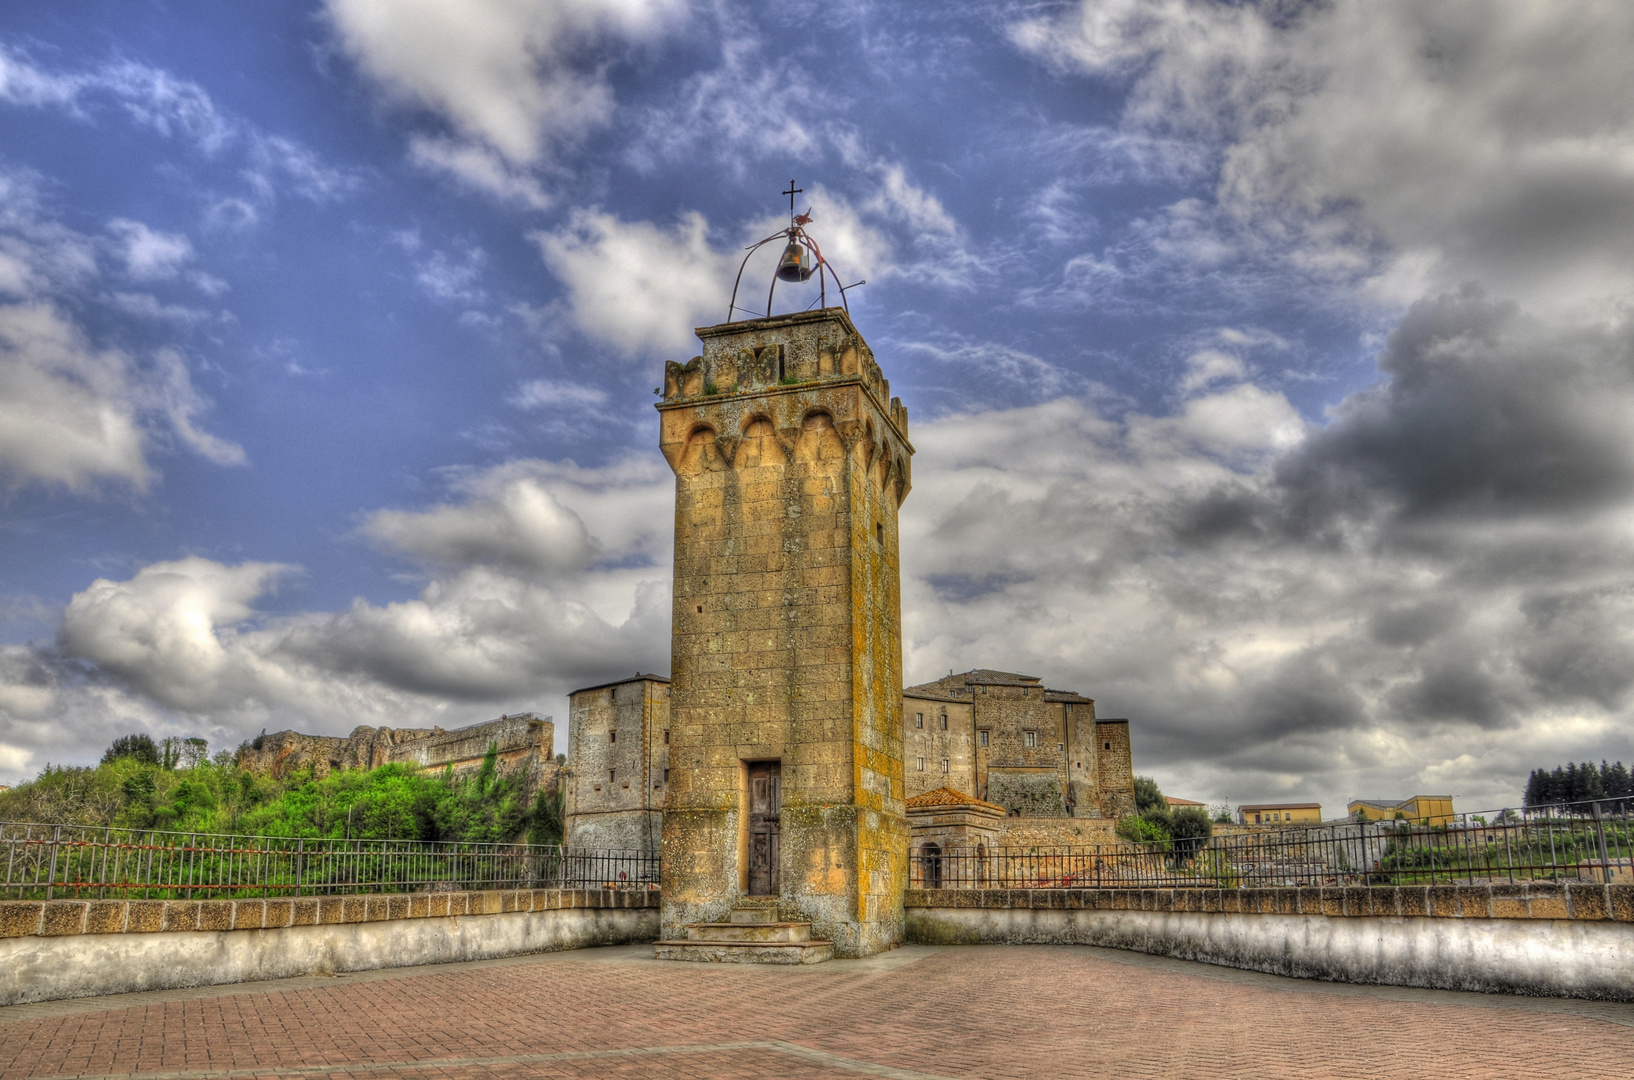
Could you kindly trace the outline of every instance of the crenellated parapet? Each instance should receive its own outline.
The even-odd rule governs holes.
[[[746,448],[756,464],[761,464],[767,434],[787,461],[818,451],[819,432],[831,429],[847,455],[857,454],[898,506],[912,489],[907,407],[890,395],[890,387],[870,349],[842,310],[829,310],[732,323],[697,329],[705,351],[685,364],[671,361],[665,367],[660,445],[673,470],[682,475],[744,466]],[[745,448],[746,436],[755,444]]]

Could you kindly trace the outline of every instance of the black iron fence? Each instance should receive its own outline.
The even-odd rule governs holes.
[[[594,850],[520,844],[280,838],[0,822],[0,860],[3,864],[0,899],[94,898],[193,899],[528,888],[657,888],[660,877],[657,853]]]
[[[1460,813],[1429,824],[1401,820],[1300,827],[1146,844],[1030,848],[963,846],[946,849],[917,842],[910,858],[913,888],[1036,888],[1245,887],[1443,884],[1567,880],[1634,883],[1634,805],[1626,798],[1481,813]]]

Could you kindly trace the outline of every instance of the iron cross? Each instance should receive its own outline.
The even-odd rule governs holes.
[[[796,194],[803,193],[803,190],[795,186],[795,180],[791,179],[790,184],[790,189],[781,193],[789,196],[790,200],[790,208],[791,218],[795,216],[795,204],[794,197]]]

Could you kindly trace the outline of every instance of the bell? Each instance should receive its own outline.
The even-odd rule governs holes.
[[[791,238],[780,259],[776,273],[778,279],[791,282],[803,282],[809,279],[812,273],[807,250],[795,240]]]

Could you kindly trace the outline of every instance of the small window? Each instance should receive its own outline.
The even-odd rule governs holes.
[[[663,771],[663,779],[666,784],[669,781],[670,769],[666,767]]]
[[[884,529],[882,523],[876,523],[876,539],[882,546],[885,541]]]
[[[1076,762],[1075,765],[1076,768],[1081,769],[1082,767],[1082,763],[1080,762]]]
[[[945,713],[940,715],[940,724],[941,730],[948,730],[948,719]]]
[[[941,771],[944,775],[950,772],[950,759],[942,759],[941,764]]]
[[[1058,742],[1057,747],[1058,752],[1064,750],[1064,744]]]
[[[663,741],[664,745],[668,745],[670,740],[670,733],[668,729],[663,730]]]
[[[926,768],[926,758],[922,756],[917,758],[917,771],[924,772]]]
[[[923,713],[916,713],[916,728],[923,728]]]
[[[598,782],[598,784],[593,785],[593,790],[597,792],[601,791],[601,786]]]
[[[1036,746],[1036,732],[1032,731],[1026,731],[1023,733],[1024,739],[1024,746],[1028,748],[1032,748]]]
[[[989,744],[990,732],[986,729],[979,731],[979,745],[986,748]]]
[[[616,770],[609,770],[609,784],[614,783],[616,776]]]
[[[1108,741],[1103,744],[1103,749],[1110,752],[1111,747],[1111,743]]]
[[[1069,702],[1065,705],[1065,710],[1068,716],[1072,715],[1073,709],[1073,704]]]
[[[616,731],[609,731],[609,743],[616,743]]]
[[[988,691],[988,687],[984,684],[981,688],[981,692],[985,695]]]

